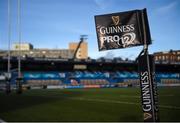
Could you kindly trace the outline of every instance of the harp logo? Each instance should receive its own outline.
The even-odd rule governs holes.
[[[112,16],[112,19],[115,26],[119,24],[119,20],[120,22],[119,16]]]
[[[152,118],[152,115],[149,113],[144,113],[144,120],[146,120]]]

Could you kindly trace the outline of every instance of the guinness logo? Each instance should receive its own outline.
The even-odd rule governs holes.
[[[144,120],[146,120],[152,118],[152,115],[149,113],[144,113]]]
[[[112,16],[112,18],[114,25],[118,25],[119,23],[119,16]]]

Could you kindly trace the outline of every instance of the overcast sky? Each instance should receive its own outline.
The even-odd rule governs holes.
[[[142,46],[132,48],[111,50],[98,52],[97,38],[96,35],[94,19],[94,15],[97,15],[110,13],[126,11],[136,9],[140,9],[147,8],[149,22],[151,34],[152,39],[154,40],[152,45],[149,48],[150,53],[161,51],[169,51],[170,49],[179,50],[180,48],[180,0],[21,0],[21,17],[22,42],[28,42],[34,45],[35,48],[53,48],[68,49],[68,43],[74,41],[79,41],[80,35],[84,34],[88,35],[88,40],[87,40],[89,48],[89,56],[92,58],[97,58],[103,56],[110,56],[134,59],[136,57],[137,57],[142,48]],[[7,32],[7,0],[0,0],[0,49],[7,49],[8,45]],[[11,38],[11,43],[18,41],[17,32],[17,0],[11,0]]]

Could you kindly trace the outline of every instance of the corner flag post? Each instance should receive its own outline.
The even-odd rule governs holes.
[[[154,60],[153,56],[148,54],[148,45],[152,44],[147,14],[146,9],[145,7],[144,9],[140,10],[134,10],[123,12],[114,13],[101,15],[96,15],[95,18],[96,31],[97,35],[99,51],[107,50],[124,48],[129,47],[144,45],[144,49],[141,52],[138,57],[138,63],[140,79],[141,95],[142,101],[142,105],[144,117],[144,121],[154,122],[159,120],[158,116],[157,97],[157,88],[156,84],[154,80],[155,72],[155,67]]]
[[[141,96],[142,104],[143,114],[143,118],[145,122],[155,122],[159,121],[158,107],[157,90],[157,85],[154,78],[155,78],[155,68],[154,59],[153,55],[149,55],[148,52],[148,46],[145,42],[144,49],[144,54],[139,57],[138,60],[138,65],[140,78]]]

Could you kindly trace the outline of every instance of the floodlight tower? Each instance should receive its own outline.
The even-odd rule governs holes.
[[[89,35],[80,35],[80,40],[74,53],[73,59],[76,59],[76,56],[79,49],[81,45],[84,41],[88,39],[87,36]]]
[[[17,26],[18,24],[18,38],[19,42],[18,46],[19,44],[18,55],[18,79],[17,77],[16,82],[17,86],[16,84],[17,89],[16,93],[17,91],[17,94],[21,94],[22,92],[22,84],[23,80],[21,74],[21,10],[20,12],[21,8],[21,1],[20,0],[16,1],[18,2],[18,18],[17,16],[18,21]]]
[[[8,54],[7,69],[7,74],[5,74],[6,80],[6,93],[9,94],[11,92],[10,81],[11,76],[10,71],[10,50],[11,36],[11,20],[10,5],[10,0],[8,0]]]

